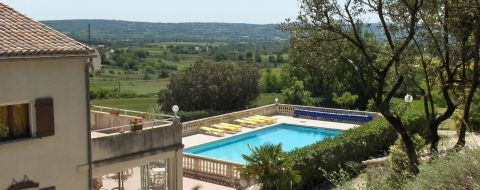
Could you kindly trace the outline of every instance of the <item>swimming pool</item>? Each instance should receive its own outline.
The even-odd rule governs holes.
[[[302,147],[330,137],[334,137],[340,134],[343,131],[329,129],[305,126],[286,124],[277,124],[277,125],[228,138],[188,148],[184,150],[185,153],[234,162],[236,163],[245,164],[242,154],[251,154],[248,146],[257,147],[267,143],[277,144],[281,143],[284,151],[290,151],[296,148]]]

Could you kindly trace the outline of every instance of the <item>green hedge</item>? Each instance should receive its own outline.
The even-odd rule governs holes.
[[[335,138],[327,139],[305,147],[297,149],[289,153],[295,162],[295,168],[300,172],[302,179],[301,188],[308,189],[328,183],[324,178],[322,170],[329,172],[339,171],[339,166],[348,170],[347,164],[351,162],[358,163],[373,156],[384,154],[395,141],[397,137],[395,130],[389,126],[387,121],[383,118],[375,121],[364,124],[356,128],[348,130],[344,132]],[[423,133],[426,126],[426,121],[423,116],[423,112],[411,111],[404,116],[405,122],[409,124],[408,130],[412,133]]]

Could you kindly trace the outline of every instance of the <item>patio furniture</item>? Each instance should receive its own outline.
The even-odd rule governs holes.
[[[227,126],[216,124],[214,125],[211,126],[211,127],[223,130],[225,130],[225,133],[229,133],[233,134],[237,133],[241,131],[241,129],[235,127]]]
[[[201,127],[200,129],[202,133],[209,135],[223,137],[225,131],[220,129],[213,128],[207,127]]]

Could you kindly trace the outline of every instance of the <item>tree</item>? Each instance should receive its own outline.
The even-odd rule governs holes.
[[[200,60],[195,63],[191,66],[172,75],[167,89],[160,91],[158,103],[162,106],[162,110],[169,111],[173,105],[178,105],[184,111],[205,110],[228,111],[246,108],[245,107],[258,96],[259,92],[258,84],[260,77],[259,70],[253,66],[248,64],[223,63]]]
[[[255,62],[257,63],[261,63],[262,61],[262,59],[260,53],[256,52],[258,53],[255,53]]]
[[[472,63],[470,55],[475,55],[475,50],[468,47],[474,47],[472,38],[473,36],[475,21],[475,17],[479,12],[470,5],[478,4],[478,1],[470,0],[462,0],[454,1],[445,0],[441,1],[426,1],[424,6],[420,14],[419,33],[415,36],[414,41],[416,49],[415,52],[420,58],[419,63],[420,73],[424,76],[423,85],[418,83],[415,84],[420,90],[423,97],[425,111],[429,124],[430,137],[429,138],[431,152],[437,152],[437,146],[440,139],[438,132],[438,127],[442,122],[451,117],[457,107],[464,105],[465,110],[469,110],[472,99],[466,98],[461,98],[465,95],[464,89],[468,89],[468,76],[473,76],[467,73],[475,73],[470,70]],[[444,102],[447,109],[442,113],[438,113],[435,109],[435,100],[431,92],[439,88],[442,98],[440,101]],[[461,131],[458,139],[462,138]],[[475,85],[473,79],[471,85]],[[410,76],[411,79],[416,76]],[[468,111],[466,114],[468,119]],[[416,80],[411,80],[415,83]],[[476,91],[469,91],[473,93]]]
[[[249,179],[253,179],[255,183],[260,184],[262,190],[275,190],[292,189],[292,186],[301,180],[301,176],[293,168],[293,160],[289,156],[289,155],[282,150],[282,145],[265,144],[259,147],[249,147],[251,151],[251,155],[242,155],[244,159],[247,162],[245,167],[239,169],[242,177]]]
[[[406,71],[401,68],[405,64],[404,53],[411,43],[415,35],[418,21],[418,14],[423,4],[423,0],[414,0],[410,1],[400,0],[385,1],[381,0],[357,1],[348,0],[342,4],[336,0],[301,0],[301,11],[295,22],[284,23],[282,29],[290,32],[291,38],[308,41],[313,40],[312,44],[319,45],[327,45],[331,48],[337,48],[336,44],[346,43],[354,47],[360,54],[360,60],[349,62],[358,68],[358,72],[374,81],[373,89],[375,106],[390,124],[399,134],[406,147],[409,163],[409,171],[418,175],[418,157],[411,136],[407,131],[405,125],[400,116],[393,114],[391,110],[391,100],[404,82]],[[367,14],[377,16],[380,22],[379,26],[387,43],[383,44],[376,40],[367,38],[366,31],[362,30],[362,17]]]
[[[341,95],[342,96],[337,96],[337,94],[333,93],[333,100],[336,104],[341,106],[341,107],[346,109],[351,107],[355,104],[358,99],[358,95],[353,95],[349,92],[346,92]]]
[[[281,91],[282,89],[281,82],[277,75],[276,75],[273,73],[272,73],[271,69],[267,69],[263,78],[262,82],[263,90],[268,93],[277,93]]]
[[[303,82],[298,80],[294,78],[289,88],[284,89],[283,88],[282,93],[285,97],[285,102],[290,104],[301,105],[312,105],[313,103],[313,99],[310,92],[304,89],[304,87]]]

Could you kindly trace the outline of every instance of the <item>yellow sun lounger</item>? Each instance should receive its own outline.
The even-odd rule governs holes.
[[[254,118],[248,117],[250,118],[243,118],[243,120],[252,121],[256,122],[260,124],[265,124],[269,123],[269,121],[262,119],[258,118]]]
[[[258,127],[258,122],[245,120],[241,119],[238,119],[233,121],[245,127],[254,128]]]
[[[272,118],[268,118],[256,116],[254,116],[250,117],[250,118],[261,121],[264,121],[265,123],[272,124],[276,123],[276,120]]]
[[[243,127],[241,125],[237,125],[228,123],[218,123],[221,125],[233,127],[237,127],[236,128],[240,129]]]
[[[236,133],[241,131],[240,129],[235,127],[227,126],[216,124],[211,126],[214,128],[221,129],[221,130],[225,130],[225,133]]]
[[[254,117],[262,118],[275,121],[276,123],[277,119],[278,118],[273,117],[271,117],[260,115],[255,115]]]
[[[224,135],[224,130],[218,129],[207,127],[201,127],[200,130],[205,134],[215,136],[223,137]]]

